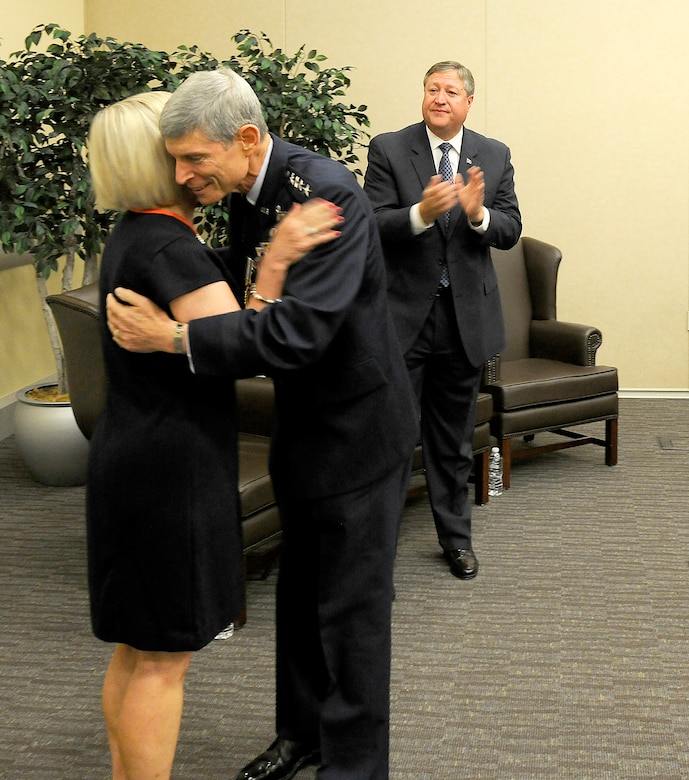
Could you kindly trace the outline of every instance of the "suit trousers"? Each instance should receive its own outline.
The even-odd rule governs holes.
[[[324,780],[388,780],[389,743],[389,690],[390,686],[392,578],[397,538],[411,470],[411,452],[409,462],[402,463],[386,476],[360,489],[320,499],[304,500],[289,486],[275,482],[283,529],[283,540],[276,598],[276,731],[280,737],[320,745],[322,761],[318,776]]]
[[[460,337],[450,288],[444,288],[439,294],[414,345],[405,353],[405,360],[416,395],[420,417],[423,457],[430,503],[440,545],[445,550],[471,548],[471,502],[469,497],[468,482],[473,463],[473,440],[477,398],[483,367],[475,367],[468,360]]]

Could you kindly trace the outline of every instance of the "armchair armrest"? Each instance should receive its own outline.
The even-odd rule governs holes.
[[[553,320],[537,321],[531,322],[530,337],[530,355],[535,358],[550,359],[583,366],[595,366],[596,353],[602,342],[602,334],[597,328],[590,326]]]

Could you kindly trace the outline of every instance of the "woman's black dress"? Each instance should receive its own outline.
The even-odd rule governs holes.
[[[242,603],[242,552],[238,491],[237,432],[233,381],[193,375],[187,357],[162,353],[132,354],[118,347],[112,340],[103,316],[101,326],[108,385],[107,402],[91,441],[87,496],[88,561],[92,624],[95,635],[104,641],[124,643],[141,650],[179,651],[200,649],[237,617]],[[105,295],[122,285],[149,297],[169,313],[169,301],[205,285],[224,279],[209,249],[204,248],[188,225],[170,215],[128,212],[117,225],[107,243],[101,267],[101,311],[105,312]]]

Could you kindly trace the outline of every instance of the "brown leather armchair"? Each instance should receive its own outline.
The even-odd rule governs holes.
[[[48,296],[47,300],[58,327],[62,343],[72,408],[78,426],[86,438],[90,440],[97,420],[105,403],[106,387],[106,375],[101,352],[99,326],[98,285],[94,283],[70,292]]]
[[[279,536],[280,524],[268,470],[268,457],[272,427],[273,399],[272,381],[266,378],[257,377],[236,381],[239,435],[239,487],[241,504],[244,553],[253,551],[261,545]],[[94,283],[73,291],[49,296],[48,301],[58,326],[63,346],[72,408],[79,428],[89,440],[105,401],[106,379],[100,344],[99,325],[98,284]]]
[[[498,277],[507,337],[506,349],[486,365],[484,390],[492,395],[493,407],[491,430],[503,454],[503,481],[506,489],[511,485],[511,460],[554,450],[591,443],[605,447],[605,463],[610,466],[617,464],[618,414],[618,377],[616,368],[595,365],[596,353],[602,342],[602,333],[595,327],[559,321],[556,316],[556,287],[558,270],[562,255],[560,249],[533,238],[523,237],[512,250],[490,250]],[[604,421],[605,438],[570,430],[573,426]],[[547,431],[557,433],[562,438],[539,446],[534,445],[535,434]],[[520,436],[525,446],[513,449],[512,441]]]

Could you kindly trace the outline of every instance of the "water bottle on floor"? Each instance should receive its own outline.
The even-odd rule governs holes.
[[[489,497],[496,497],[503,494],[503,483],[502,460],[499,448],[494,446],[491,451],[489,463],[488,486],[488,493]]]

